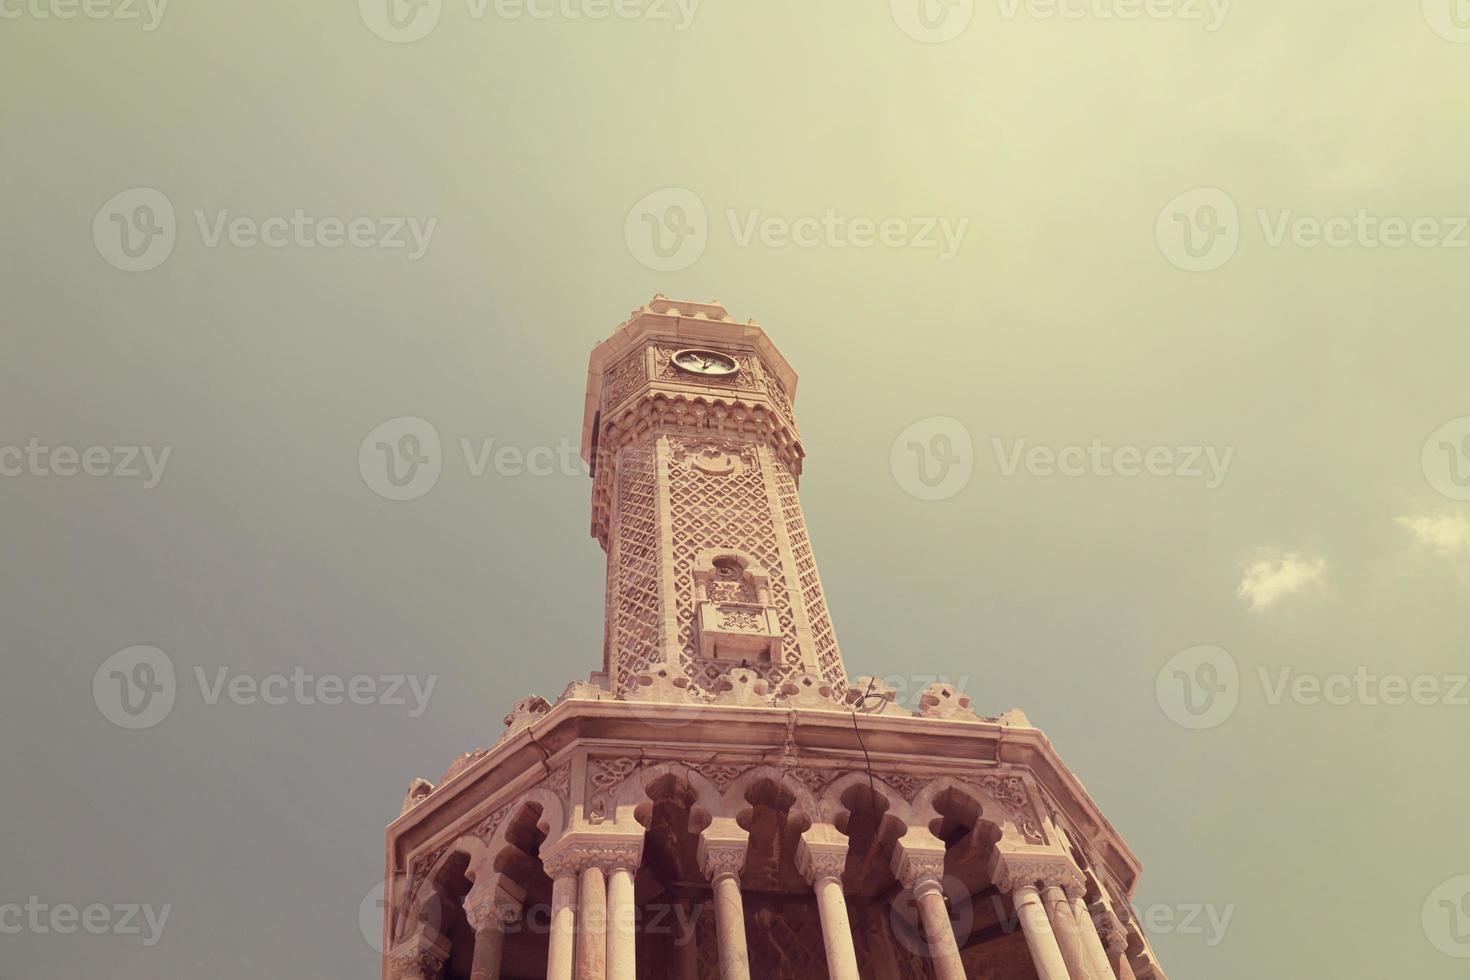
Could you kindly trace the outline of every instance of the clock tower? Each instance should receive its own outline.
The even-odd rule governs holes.
[[[569,684],[554,702],[529,694],[511,708],[494,745],[458,756],[436,783],[416,778],[387,834],[381,975],[386,980],[1013,980],[1166,980],[1129,905],[1141,870],[1137,859],[1039,729],[1019,710],[979,715],[964,690],[931,683],[911,706],[876,676],[847,680],[796,491],[805,453],[793,412],[797,375],[756,324],[735,322],[721,305],[657,297],[633,312],[590,356],[581,450],[592,474],[592,532],[606,553],[605,626],[601,669]]]
[[[640,686],[677,684],[694,701],[708,701],[718,693],[732,667],[750,671],[773,691],[797,685],[842,703],[846,678],[797,493],[804,451],[792,409],[798,377],[758,325],[736,323],[720,304],[672,301],[660,295],[632,315],[591,355],[582,444],[584,458],[593,468],[592,531],[607,553],[607,594],[603,668],[608,687],[617,695],[635,693]]]

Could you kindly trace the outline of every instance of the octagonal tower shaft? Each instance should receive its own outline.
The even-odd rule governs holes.
[[[803,454],[792,408],[797,376],[757,325],[735,323],[720,304],[673,301],[659,295],[592,351],[581,452],[593,470],[592,531],[607,553],[603,671],[612,693],[637,696],[638,688],[672,682],[698,700],[716,693],[730,667],[748,667],[776,688],[801,673],[818,676],[841,698],[847,680],[796,490]]]

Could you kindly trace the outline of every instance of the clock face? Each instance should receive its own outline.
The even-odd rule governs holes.
[[[723,353],[706,349],[689,348],[675,352],[672,356],[672,362],[680,369],[688,373],[709,377],[726,377],[734,375],[741,369],[738,363],[733,357]]]

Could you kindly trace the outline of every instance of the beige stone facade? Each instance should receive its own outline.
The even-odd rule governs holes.
[[[458,758],[437,784],[415,779],[387,837],[384,977],[396,980],[818,978],[1042,980],[1165,980],[1129,905],[1140,865],[1039,730],[1019,711],[982,717],[953,686],[934,684],[911,713],[879,681],[846,677],[797,494],[804,451],[793,413],[797,376],[757,325],[735,323],[720,305],[656,297],[591,354],[582,449],[593,475],[592,532],[608,554],[603,669],[569,686],[554,704],[532,695],[515,704],[498,743]]]

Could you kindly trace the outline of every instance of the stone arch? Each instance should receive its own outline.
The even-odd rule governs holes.
[[[469,869],[484,862],[487,854],[485,842],[470,834],[457,839],[442,852],[424,874],[423,879],[413,883],[411,895],[401,918],[394,925],[393,934],[396,942],[418,932],[431,940],[446,941],[454,929],[455,919],[463,914],[458,905],[469,888],[457,889],[450,884],[460,878],[467,879],[472,887],[473,878]]]
[[[668,776],[678,779],[693,790],[694,800],[691,809],[691,831],[696,832],[721,812],[722,802],[718,789],[709,778],[681,763],[666,762],[637,769],[625,779],[614,798],[608,820],[616,829],[641,832],[643,828],[636,815],[640,807],[652,802],[651,787]]]
[[[566,806],[560,795],[544,787],[537,787],[523,793],[510,804],[494,832],[486,841],[485,864],[476,867],[477,874],[482,868],[494,871],[494,861],[508,844],[506,836],[520,814],[527,806],[536,805],[541,809],[536,822],[538,827],[545,836],[545,846],[559,839],[566,831]]]
[[[435,861],[425,874],[423,880],[415,884],[409,907],[414,912],[421,910],[426,900],[438,897],[440,887],[450,868],[464,859],[463,866],[467,877],[473,879],[468,870],[483,865],[489,849],[484,841],[474,835],[465,835],[454,841]]]
[[[833,781],[824,791],[818,804],[818,817],[821,822],[835,824],[851,809],[843,800],[854,787],[869,788],[870,777],[866,770],[855,770]],[[900,791],[884,780],[882,776],[874,774],[871,778],[872,789],[887,803],[886,815],[900,820],[906,825],[912,823],[912,809]]]
[[[1009,809],[1004,805],[989,791],[971,782],[953,776],[940,776],[925,784],[911,803],[911,815],[915,824],[927,826],[931,821],[944,815],[935,804],[945,793],[954,793],[972,800],[977,808],[976,819],[993,827],[997,833],[1009,838],[1024,839]]]
[[[768,765],[760,765],[751,768],[740,774],[724,792],[719,816],[737,819],[753,805],[746,800],[747,792],[759,783],[768,781],[790,792],[796,798],[789,811],[794,815],[799,815],[812,822],[819,820],[821,812],[818,800],[809,788],[794,777],[789,769]]]

